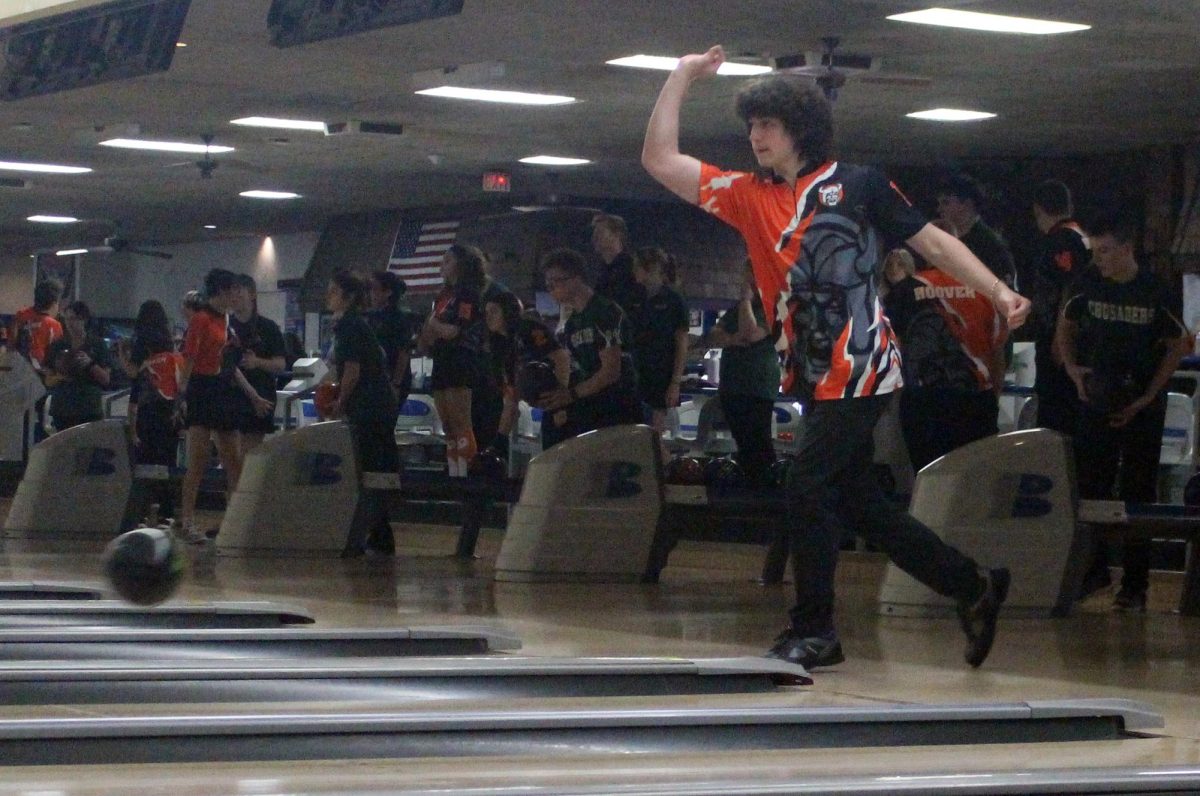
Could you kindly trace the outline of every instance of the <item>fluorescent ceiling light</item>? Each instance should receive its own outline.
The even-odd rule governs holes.
[[[610,65],[666,71],[673,71],[680,60],[676,57],[639,54],[610,60],[605,63]],[[772,71],[771,67],[764,65],[758,65],[727,61],[719,67],[717,74],[724,76],[746,76],[764,74]]]
[[[414,92],[420,95],[498,103],[530,105],[554,105],[572,103],[576,101],[574,97],[557,95],[448,86],[435,87]]]
[[[208,224],[207,224],[203,226],[203,228],[209,230],[213,230],[217,229],[216,225]]]
[[[326,124],[322,121],[315,121],[253,116],[231,120],[231,124],[244,126],[313,131],[325,133]]]
[[[588,159],[564,157],[544,155],[521,158],[519,162],[532,165],[559,166],[569,166],[586,164],[592,162]]]
[[[89,250],[86,248],[78,248],[74,249],[70,249],[60,250],[55,252],[55,256],[69,256],[82,254],[86,254]]]
[[[179,153],[202,154],[216,154],[234,151],[233,147],[180,142],[158,141],[118,138],[101,141],[100,146],[129,149]]]
[[[76,223],[80,219],[73,217],[49,215],[34,215],[27,218],[28,221],[36,223],[63,224]]]
[[[73,174],[79,174],[92,172],[92,168],[50,164],[46,164],[0,161],[0,170],[35,172],[42,173]]]
[[[178,48],[185,48],[188,46],[187,43],[181,41],[177,41],[175,46]]]
[[[1047,35],[1074,32],[1090,29],[1088,25],[1037,19],[940,8],[930,8],[924,10],[887,16],[889,20],[1002,33],[1017,33]]]
[[[274,191],[264,190],[250,190],[239,193],[240,196],[248,198],[278,200],[300,198],[299,194],[291,192]]]
[[[936,108],[930,110],[915,112],[906,115],[910,118],[935,121],[955,122],[960,121],[974,121],[996,117],[996,113],[947,108]]]

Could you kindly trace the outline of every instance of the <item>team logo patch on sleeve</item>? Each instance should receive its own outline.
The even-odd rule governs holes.
[[[820,204],[829,207],[833,207],[839,204],[843,197],[843,187],[841,183],[836,183],[829,185],[821,186],[818,190],[818,196]]]

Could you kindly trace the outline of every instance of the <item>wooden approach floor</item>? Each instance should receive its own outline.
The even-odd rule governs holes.
[[[1126,698],[1149,702],[1166,716],[1166,729],[1150,737],[1101,742],[682,755],[579,754],[548,760],[520,758],[294,762],[259,764],[5,768],[0,774],[0,794],[255,794],[441,792],[506,787],[518,792],[591,788],[597,794],[616,781],[631,789],[669,782],[698,786],[748,771],[765,784],[843,775],[902,777],[1074,767],[1200,766],[1200,620],[1173,614],[1181,583],[1169,573],[1155,573],[1147,615],[1110,613],[1111,591],[1088,602],[1069,619],[1005,617],[992,658],[977,672],[962,664],[962,637],[953,619],[880,618],[873,603],[884,562],[874,554],[846,554],[839,573],[839,626],[848,660],[834,669],[817,672],[814,686],[765,695],[654,698],[654,703],[734,705],[849,705],[883,702],[1000,702],[1068,698]],[[177,597],[188,600],[273,600],[304,608],[319,620],[315,627],[456,624],[493,624],[522,638],[527,655],[724,657],[762,654],[783,624],[791,586],[761,587],[754,582],[762,550],[742,545],[683,543],[658,586],[494,583],[490,573],[501,535],[484,531],[477,561],[452,560],[456,531],[442,526],[397,527],[400,554],[394,559],[325,560],[308,557],[218,557],[208,565],[194,567]],[[99,542],[5,540],[0,552],[0,580],[101,581]],[[55,708],[53,715],[123,715],[134,708],[118,705]],[[225,705],[212,709],[232,713],[252,710],[252,705]],[[32,716],[28,709],[8,708],[2,717]],[[171,706],[144,706],[138,712],[169,712]]]

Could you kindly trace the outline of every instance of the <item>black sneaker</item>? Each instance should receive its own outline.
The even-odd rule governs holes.
[[[765,657],[778,659],[801,665],[809,670],[836,665],[845,660],[839,640],[834,634],[804,637],[792,629],[788,629],[778,635],[772,648],[766,653]]]
[[[1122,587],[1115,598],[1113,605],[1114,610],[1122,612],[1133,612],[1146,613],[1147,597],[1146,591],[1130,589]]]
[[[1000,609],[1007,596],[1011,578],[1009,570],[1004,568],[989,570],[983,573],[984,585],[983,592],[973,604],[959,603],[958,610],[960,624],[967,637],[965,660],[972,667],[979,667],[987,657],[993,644]]]
[[[1112,584],[1112,579],[1108,568],[1106,565],[1100,568],[1094,568],[1088,571],[1085,576],[1080,589],[1078,600],[1082,601],[1096,593],[1108,587]]]

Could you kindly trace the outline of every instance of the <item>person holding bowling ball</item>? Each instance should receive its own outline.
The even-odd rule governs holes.
[[[56,430],[61,431],[76,425],[103,419],[102,396],[111,378],[111,358],[103,340],[91,334],[89,330],[92,315],[87,303],[76,301],[68,306],[63,314],[66,328],[65,336],[50,343],[46,358],[52,369],[50,412]]]
[[[1095,266],[1077,281],[1065,301],[1056,332],[1056,342],[1063,357],[1064,370],[1076,387],[1081,404],[1073,437],[1080,498],[1102,500],[1111,499],[1118,471],[1117,497],[1124,501],[1155,503],[1162,435],[1165,421],[1167,382],[1193,344],[1191,334],[1182,322],[1179,296],[1154,274],[1139,265],[1135,257],[1136,223],[1124,210],[1107,210],[1086,224]],[[1113,604],[1118,611],[1145,611],[1149,569],[1149,541],[1131,541],[1124,544],[1122,584]],[[1097,545],[1083,589],[1084,595],[1105,587],[1111,582],[1106,547]]]

